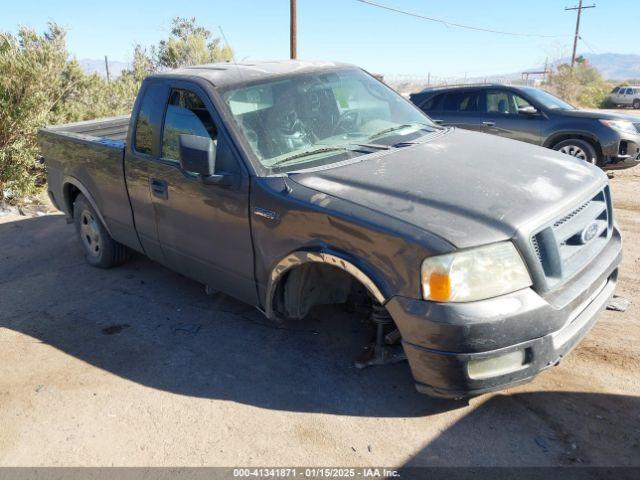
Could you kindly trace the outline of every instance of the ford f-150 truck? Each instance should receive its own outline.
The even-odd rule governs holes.
[[[453,398],[475,395],[524,382],[558,362],[585,336],[614,291],[621,254],[621,237],[614,221],[607,176],[594,166],[554,151],[508,139],[434,124],[422,111],[358,67],[330,62],[282,61],[205,65],[154,74],[143,82],[131,116],[48,127],[38,133],[52,201],[75,226],[88,263],[105,268],[123,263],[134,250],[208,286],[253,305],[274,321],[302,320],[314,306],[352,302],[367,309],[373,324],[372,343],[356,364],[361,367],[397,361],[406,355],[419,392]]]

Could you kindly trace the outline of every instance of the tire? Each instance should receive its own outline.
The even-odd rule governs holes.
[[[88,201],[84,195],[80,194],[76,197],[74,204],[73,215],[77,234],[87,261],[90,265],[101,268],[110,268],[121,264],[128,260],[130,253],[129,249],[123,245],[117,242],[110,236],[93,207]]]
[[[632,105],[634,109],[640,109],[640,99],[634,99]]]
[[[555,144],[552,148],[557,151],[566,154],[595,165],[598,165],[599,161],[597,152],[593,146],[593,145],[586,141],[579,139],[568,139]]]

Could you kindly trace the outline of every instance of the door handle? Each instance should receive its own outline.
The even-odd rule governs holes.
[[[489,127],[493,127],[495,126],[495,122],[493,121],[484,121],[483,120],[482,125]]]
[[[157,179],[150,179],[150,185],[151,191],[154,196],[158,198],[166,200],[168,197],[168,186],[166,181]]]
[[[443,124],[444,120],[440,119],[432,119],[433,122],[440,125]]]

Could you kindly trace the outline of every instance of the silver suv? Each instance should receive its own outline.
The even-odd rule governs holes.
[[[640,109],[640,86],[620,86],[613,89],[613,90],[609,95],[607,99],[609,103],[615,106],[621,106],[626,107],[631,106],[635,109]]]

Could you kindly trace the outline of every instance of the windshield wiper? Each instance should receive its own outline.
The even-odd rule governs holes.
[[[386,145],[374,143],[353,143],[350,145],[355,145],[355,146],[368,148],[376,150],[387,150],[393,147]]]
[[[325,147],[308,150],[294,154],[290,156],[285,157],[273,163],[270,167],[274,167],[288,162],[292,160],[321,153],[335,151],[348,151],[353,150],[345,146],[336,146],[332,147]]]
[[[395,131],[400,130],[407,128],[419,126],[421,128],[417,128],[417,130],[426,130],[429,125],[425,124],[414,123],[412,124],[406,124],[398,125],[380,131],[374,134],[369,136],[368,139],[371,140],[378,137]]]
[[[355,148],[353,147],[367,148],[373,150],[387,150],[391,148],[391,146],[373,143],[350,143],[346,145],[336,146],[329,146],[303,151],[281,159],[275,162],[270,166],[271,168],[277,166],[287,163],[290,161],[300,158],[326,152],[339,151],[359,151],[359,148]]]

